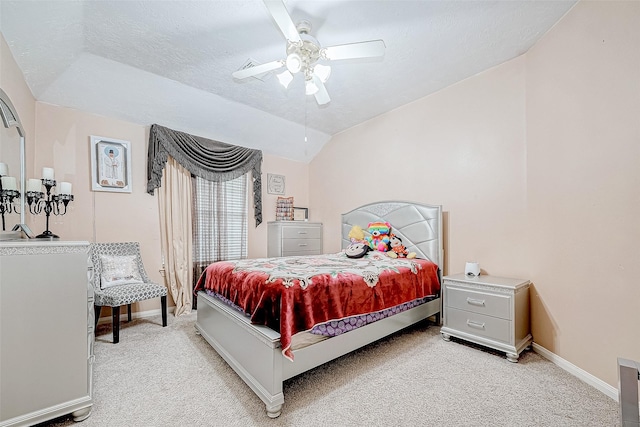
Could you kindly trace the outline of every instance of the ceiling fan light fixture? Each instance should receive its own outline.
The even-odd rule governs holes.
[[[316,94],[319,90],[318,86],[316,85],[312,79],[307,79],[305,82],[305,91],[306,95],[312,95]]]
[[[286,62],[286,66],[289,72],[293,74],[297,73],[301,70],[302,66],[302,58],[296,53],[292,53],[287,56]]]
[[[331,100],[325,85],[332,73],[331,66],[318,64],[318,61],[325,61],[379,57],[383,57],[386,47],[383,40],[372,40],[324,47],[310,34],[311,22],[304,20],[295,25],[285,4],[286,0],[263,0],[272,17],[286,40],[286,58],[259,65],[250,66],[243,66],[241,70],[236,71],[231,74],[236,79],[244,79],[261,75],[286,66],[286,71],[277,75],[280,84],[287,88],[295,78],[295,74],[302,73],[304,77],[306,95],[313,95],[320,106],[328,104]]]
[[[331,67],[326,65],[318,64],[314,66],[314,74],[319,77],[322,82],[326,84],[326,82],[330,76],[331,72]]]
[[[287,70],[285,70],[285,71],[281,73],[276,75],[277,78],[280,84],[286,89],[293,79],[293,75]]]

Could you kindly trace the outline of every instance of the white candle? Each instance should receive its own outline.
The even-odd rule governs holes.
[[[72,184],[68,182],[61,182],[57,187],[57,194],[63,195],[68,195],[72,194],[71,189],[72,191]]]
[[[10,177],[4,176],[1,178],[2,182],[2,186],[4,190],[17,190],[16,178],[14,177]]]
[[[42,183],[40,179],[28,179],[27,186],[27,191],[36,192],[40,192],[41,190]]]
[[[4,176],[8,175],[8,167],[6,163],[1,163],[0,161],[0,176]]]
[[[42,170],[42,177],[43,179],[54,180],[54,170],[53,168],[43,167]]]

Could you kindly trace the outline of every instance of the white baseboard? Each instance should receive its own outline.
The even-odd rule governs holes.
[[[616,388],[601,380],[550,351],[536,343],[532,343],[532,347],[534,351],[566,371],[605,394],[617,402],[618,402],[618,391]]]
[[[132,312],[132,320],[135,319],[145,318],[157,316],[161,315],[161,309],[152,309],[154,310],[149,310],[138,312]],[[102,324],[107,323],[111,324],[112,320],[111,316],[104,316],[99,319],[98,324]],[[126,321],[126,315],[127,317],[126,311],[122,310],[120,316],[121,321],[124,320]],[[167,307],[167,315],[168,315],[174,312],[175,307]]]

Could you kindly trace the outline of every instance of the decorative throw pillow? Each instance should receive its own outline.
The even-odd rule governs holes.
[[[105,289],[114,286],[129,284],[139,284],[144,283],[139,273],[135,255],[125,256],[118,256],[100,255],[100,259],[102,264],[101,285],[101,289]]]

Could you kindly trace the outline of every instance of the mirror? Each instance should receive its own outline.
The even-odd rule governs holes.
[[[6,178],[15,178],[10,180],[3,179],[2,182],[10,186],[15,182],[15,188],[19,193],[19,197],[14,198],[10,205],[4,185],[0,201],[3,205],[0,209],[2,216],[0,227],[0,239],[19,238],[21,235],[20,231],[12,232],[14,226],[21,227],[25,222],[25,176],[26,172],[25,163],[25,142],[24,131],[16,111],[7,94],[0,88],[0,115],[3,125],[0,129],[0,175],[6,175]]]

